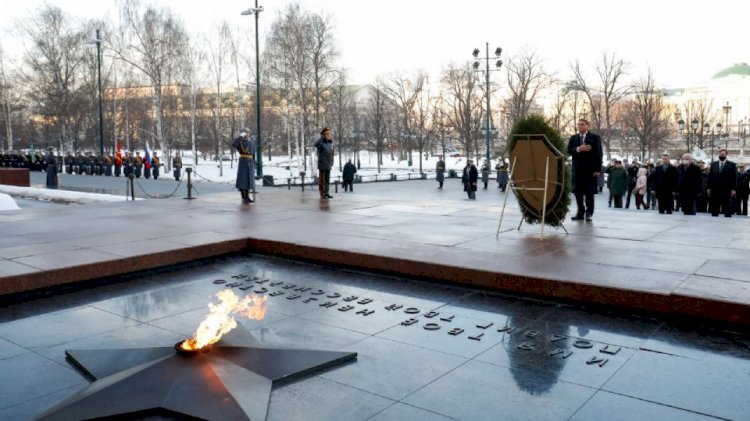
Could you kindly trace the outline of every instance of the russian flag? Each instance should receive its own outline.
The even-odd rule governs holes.
[[[145,146],[145,154],[144,161],[145,169],[149,169],[153,166],[152,159],[152,154],[148,141],[146,141]]]

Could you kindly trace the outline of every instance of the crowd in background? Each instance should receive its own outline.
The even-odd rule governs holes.
[[[599,179],[598,191],[602,193],[605,183],[609,191],[608,206],[618,208],[629,208],[632,204],[638,209],[652,209],[664,214],[671,214],[676,211],[681,211],[686,215],[694,215],[698,213],[711,213],[714,217],[722,214],[728,217],[734,215],[747,215],[748,197],[750,193],[750,170],[746,170],[744,165],[737,165],[727,158],[727,151],[722,149],[719,153],[719,159],[708,164],[701,161],[695,162],[690,154],[685,153],[676,164],[671,161],[669,155],[663,155],[661,161],[655,164],[644,165],[634,161],[629,164],[613,159],[609,166],[603,167]]]

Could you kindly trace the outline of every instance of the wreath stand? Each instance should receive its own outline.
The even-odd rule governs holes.
[[[513,179],[513,171],[515,170],[516,166],[517,157],[514,157],[513,164],[509,176],[510,190],[514,192],[519,191],[543,191],[542,209],[540,229],[540,240],[544,240],[544,230],[547,205],[547,195],[549,188],[549,170],[550,158],[546,156],[545,177],[545,187],[541,188],[534,188],[522,186],[516,186],[516,183]],[[510,194],[506,193],[501,212],[498,226],[496,234],[496,239],[499,238],[500,231],[509,195]],[[519,232],[524,220],[523,209],[521,220],[517,228]],[[569,234],[564,225],[560,225],[567,235]]]

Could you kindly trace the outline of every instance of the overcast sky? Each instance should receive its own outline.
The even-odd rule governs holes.
[[[652,0],[594,1],[528,0],[524,1],[478,0],[447,1],[443,0],[305,0],[300,2],[304,8],[333,15],[336,24],[335,31],[342,54],[341,61],[355,83],[369,83],[381,72],[424,68],[434,75],[446,64],[470,59],[473,47],[483,48],[488,41],[492,52],[497,45],[504,49],[503,56],[516,54],[523,47],[535,49],[544,60],[546,68],[562,77],[569,76],[569,64],[576,59],[591,66],[606,51],[614,52],[631,63],[633,75],[641,75],[650,65],[659,83],[667,87],[693,86],[700,84],[720,70],[738,62],[750,62],[750,2],[719,0],[708,3],[662,2]],[[221,0],[206,1],[186,0],[156,0],[152,3],[166,6],[182,17],[190,30],[208,33],[217,22],[227,19],[232,26],[245,25],[252,31],[255,18],[240,15],[241,11],[254,5],[251,1]],[[44,0],[1,0],[0,29],[2,47],[11,53],[19,42],[8,32],[17,19],[28,17]],[[75,17],[100,18],[115,14],[115,0],[46,0]],[[267,31],[273,18],[289,1],[259,1],[265,9],[260,19],[261,37]]]

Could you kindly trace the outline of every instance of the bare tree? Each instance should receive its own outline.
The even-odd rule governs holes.
[[[0,98],[2,109],[2,114],[5,127],[5,142],[0,143],[0,150],[5,151],[7,145],[7,150],[12,151],[13,149],[13,136],[12,113],[13,105],[16,101],[17,92],[15,96],[13,93],[16,89],[9,74],[6,69],[2,46],[0,46]]]
[[[20,28],[23,35],[28,39],[30,46],[26,48],[24,59],[26,65],[21,77],[29,90],[29,96],[39,113],[48,116],[58,127],[60,150],[64,150],[64,144],[76,140],[68,132],[72,107],[79,87],[80,68],[84,60],[85,35],[80,27],[73,25],[72,20],[56,7],[47,5],[40,9],[34,17],[24,22]]]
[[[380,172],[383,159],[382,158],[384,141],[387,135],[388,129],[387,119],[389,100],[384,91],[382,80],[378,80],[375,85],[370,86],[370,95],[367,106],[367,123],[370,129],[370,133],[372,137],[377,158],[377,171]]]
[[[342,171],[343,163],[343,159],[342,154],[345,147],[347,138],[344,134],[350,132],[352,128],[351,117],[349,110],[353,101],[353,94],[350,86],[346,86],[346,75],[342,72],[338,81],[337,86],[333,87],[330,96],[330,100],[326,107],[327,120],[326,125],[332,126],[335,135],[339,159],[339,171]]]
[[[431,125],[433,114],[432,116],[431,101],[429,82],[425,76],[424,86],[420,90],[415,105],[415,124],[418,131],[417,144],[419,152],[419,168],[420,174],[423,174],[423,162],[424,150],[428,143],[430,131],[429,125]]]
[[[510,95],[506,102],[506,112],[510,119],[510,126],[513,126],[516,122],[525,117],[530,113],[541,92],[548,88],[552,85],[553,77],[544,70],[541,60],[534,50],[525,50],[516,56],[510,59],[506,66],[508,87]]]
[[[472,151],[476,154],[478,149],[477,136],[483,115],[477,82],[471,69],[467,66],[459,66],[452,64],[442,71],[442,96],[445,102],[445,116],[449,126],[453,128],[458,136],[458,139],[469,157]]]
[[[228,75],[227,67],[229,63],[230,55],[225,46],[231,42],[231,35],[228,23],[225,20],[218,25],[216,36],[207,40],[206,48],[208,53],[207,67],[214,90],[212,95],[211,110],[213,117],[213,124],[212,129],[215,147],[214,152],[219,161],[219,174],[223,177],[223,158],[224,144],[230,133],[226,133],[224,121],[224,102],[223,87]]]
[[[171,156],[171,139],[165,138],[164,119],[164,103],[165,87],[169,85],[176,76],[176,67],[179,62],[179,53],[185,50],[184,44],[187,39],[186,31],[182,23],[169,9],[163,8],[158,9],[153,6],[142,6],[139,0],[125,0],[120,11],[122,21],[124,25],[122,32],[124,45],[117,52],[120,58],[141,71],[151,82],[154,95],[154,107],[156,119],[156,139],[159,143],[166,156]],[[170,160],[166,160],[169,171]]]
[[[305,154],[310,139],[314,137],[313,127],[319,127],[325,93],[330,91],[336,79],[335,61],[339,54],[335,42],[331,17],[317,14],[301,9],[299,3],[290,5],[276,16],[267,39],[267,47],[265,51],[269,83],[283,87],[288,109],[295,111],[296,117],[288,120],[301,122],[299,133]]]
[[[669,134],[667,108],[663,98],[663,91],[657,87],[651,70],[649,69],[647,75],[635,83],[632,90],[634,94],[626,103],[626,112],[623,117],[626,128],[631,135],[635,138],[642,157],[651,156],[654,150],[662,147]]]
[[[614,109],[617,103],[629,93],[629,87],[623,79],[625,77],[628,65],[624,60],[617,58],[616,54],[604,52],[599,63],[595,66],[596,82],[589,82],[579,61],[575,62],[572,68],[576,90],[583,92],[587,99],[590,109],[593,128],[598,131],[607,150],[607,156],[610,156],[612,147],[611,142],[615,131],[613,125]]]
[[[406,74],[402,72],[396,72],[392,74],[386,79],[385,90],[388,96],[395,101],[399,113],[398,126],[403,132],[395,135],[399,140],[403,139],[405,144],[399,147],[399,160],[406,158],[405,151],[409,154],[409,162],[412,162],[412,142],[415,113],[414,107],[427,79],[426,71],[420,70],[411,75]]]
[[[196,122],[197,118],[198,100],[198,95],[201,86],[205,78],[204,67],[206,56],[201,44],[197,39],[193,38],[192,40],[186,42],[186,48],[181,58],[180,73],[180,80],[188,87],[188,99],[190,111],[190,117],[189,130],[191,141],[191,147],[193,155],[194,165],[198,164],[198,154],[196,142],[197,128]]]

